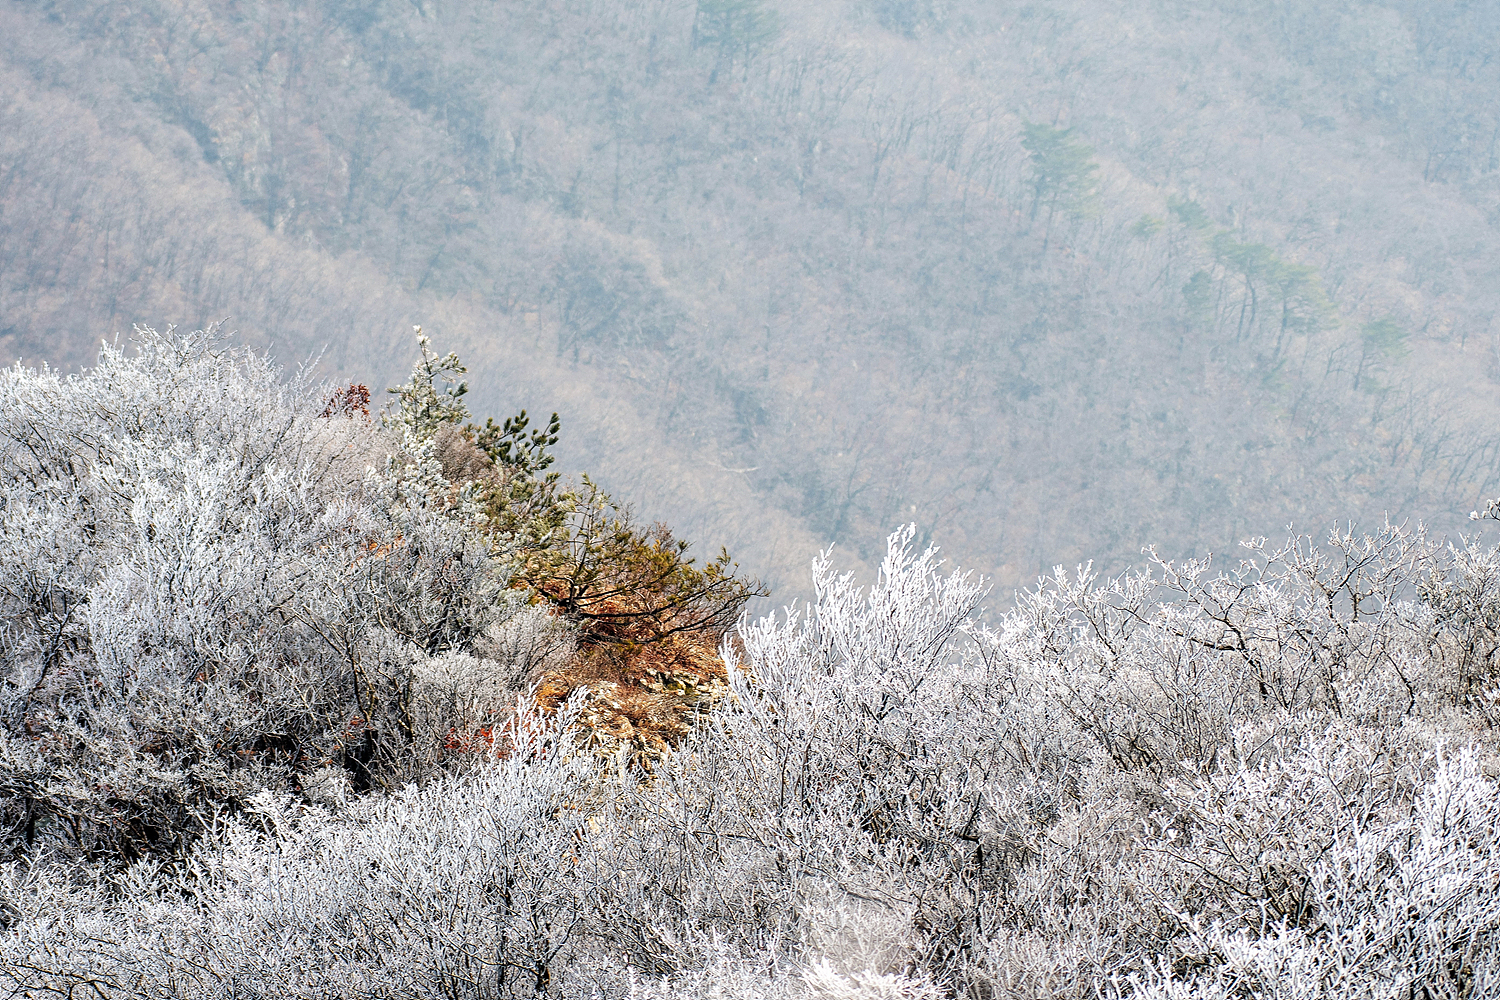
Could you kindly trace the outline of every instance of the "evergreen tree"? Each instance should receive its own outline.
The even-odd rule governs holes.
[[[774,40],[780,34],[780,20],[775,11],[768,9],[764,0],[699,0],[693,34],[694,46],[709,48],[715,52],[715,63],[709,82],[715,82],[720,72],[738,60],[747,65],[754,52]]]
[[[1050,242],[1050,232],[1053,219],[1059,209],[1074,215],[1087,215],[1096,203],[1098,165],[1092,161],[1093,148],[1071,137],[1073,129],[1062,129],[1038,123],[1027,122],[1023,144],[1029,155],[1030,185],[1033,197],[1031,218],[1034,222],[1041,209],[1046,208],[1046,242]]]
[[[1387,316],[1364,324],[1361,330],[1361,353],[1354,384],[1357,390],[1365,379],[1370,370],[1380,366],[1385,362],[1403,357],[1407,351],[1406,344],[1406,331],[1394,317]]]

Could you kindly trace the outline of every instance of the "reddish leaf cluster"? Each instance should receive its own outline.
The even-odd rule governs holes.
[[[320,416],[325,419],[337,415],[353,417],[356,413],[365,417],[370,417],[371,390],[364,384],[351,383],[347,388],[337,389],[329,398]]]
[[[487,753],[494,751],[494,735],[492,726],[486,725],[471,733],[461,733],[454,727],[450,727],[443,745],[444,752],[470,753],[482,752]]]

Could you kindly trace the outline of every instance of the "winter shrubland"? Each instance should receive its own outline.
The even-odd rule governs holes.
[[[984,612],[985,587],[896,531],[877,579],[865,584],[816,562],[813,602],[724,630],[755,586],[735,577],[727,556],[698,568],[664,528],[638,529],[611,499],[545,472],[557,425],[467,425],[458,361],[428,353],[383,420],[370,417],[366,390],[317,385],[207,334],[145,334],[80,376],[17,368],[0,375],[0,599],[2,603],[0,977],[11,996],[821,998],[1460,998],[1500,994],[1500,553],[1476,537],[1442,542],[1401,524],[1249,543],[1231,563],[1147,561],[1147,569],[1114,579],[1060,569],[1004,612]],[[705,672],[648,749],[623,691],[694,665]]]
[[[443,729],[475,720],[444,717],[436,702],[458,698],[452,667],[429,664],[522,613],[482,538],[465,527],[467,496],[442,490],[429,443],[371,427],[351,389],[327,399],[303,378],[285,382],[266,361],[228,348],[211,333],[143,337],[134,354],[106,348],[96,368],[78,377],[14,368],[0,376],[0,445],[5,685],[0,695],[4,833],[9,849],[61,851],[71,857],[136,857],[168,851],[267,789],[294,788],[315,769],[344,768],[354,786],[369,787],[377,761],[386,775],[427,766]]]

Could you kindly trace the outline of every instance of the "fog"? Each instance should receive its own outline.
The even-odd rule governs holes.
[[[76,369],[134,323],[193,328],[224,318],[244,341],[379,389],[397,383],[415,358],[414,324],[466,360],[475,414],[561,413],[560,470],[590,474],[647,521],[662,519],[706,553],[722,544],[785,599],[800,593],[811,556],[832,543],[838,564],[868,570],[903,521],[958,562],[994,578],[1002,602],[1055,565],[1138,566],[1148,544],[1165,556],[1234,552],[1239,539],[1346,520],[1419,519],[1450,532],[1500,483],[1495,384],[1499,377],[1500,9],[1492,4],[1278,0],[1248,3],[1102,2],[620,0],[532,3],[473,0],[76,0],[0,3],[0,359]]]

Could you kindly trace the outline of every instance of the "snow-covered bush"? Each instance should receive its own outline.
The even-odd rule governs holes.
[[[611,946],[658,975],[707,966],[714,949],[735,941],[745,962],[769,952],[847,972],[925,976],[961,996],[1096,996],[1105,983],[1146,990],[1161,970],[1209,989],[1225,952],[1202,945],[1206,934],[1240,942],[1313,931],[1321,914],[1346,905],[1363,920],[1369,903],[1331,888],[1336,859],[1420,822],[1450,774],[1442,746],[1466,745],[1479,820],[1495,787],[1474,762],[1494,752],[1490,734],[1454,681],[1452,637],[1425,594],[1480,593],[1497,556],[1476,546],[1443,550],[1415,532],[1389,525],[1370,538],[1340,531],[1319,546],[1302,537],[1274,550],[1255,542],[1235,572],[1213,575],[1205,563],[1157,564],[1153,573],[1100,582],[1086,571],[1057,575],[988,627],[975,620],[980,587],[909,548],[909,531],[895,535],[880,580],[868,590],[815,565],[816,605],[742,628],[743,661],[732,675],[731,699],[651,781],[622,795],[603,837],[627,920],[610,922]],[[1485,880],[1500,874],[1500,861],[1486,839],[1467,855],[1441,855],[1465,873],[1463,913],[1438,938],[1485,916]],[[1427,942],[1427,966],[1408,953],[1409,983],[1427,984],[1458,947]],[[1297,989],[1334,998],[1318,975]]]
[[[923,920],[945,926],[950,900],[918,900],[907,890],[912,880],[970,866],[979,788],[963,767],[971,748],[949,738],[964,722],[951,710],[957,685],[945,670],[951,645],[962,638],[983,591],[967,578],[938,576],[933,553],[915,555],[907,532],[893,539],[880,581],[866,593],[820,561],[813,570],[819,597],[813,607],[742,629],[745,664],[731,664],[728,704],[708,718],[682,749],[662,762],[652,780],[620,793],[604,816],[596,846],[616,876],[611,915],[600,924],[607,943],[638,967],[660,975],[699,965],[727,941],[746,955],[815,956],[847,972],[897,972],[911,963],[913,952],[944,948],[941,929],[918,929]]]
[[[444,506],[421,442],[403,444],[302,374],[287,380],[269,360],[227,346],[215,333],[141,332],[130,351],[106,346],[96,367],[76,376],[16,367],[0,373],[0,750],[0,833],[6,850],[66,849],[92,855],[171,851],[261,790],[292,791],[314,769],[348,767],[357,786],[440,737],[451,722],[429,719],[437,734],[417,730],[411,667],[421,659],[459,648],[516,612],[484,543]]]
[[[67,905],[47,913],[42,891],[33,887],[17,932],[6,945],[7,963],[22,986],[95,983],[146,994],[309,996],[313,995],[510,996],[516,983],[528,995],[546,985],[553,961],[577,924],[581,901],[569,868],[584,804],[569,798],[587,761],[569,749],[567,709],[548,720],[525,707],[512,718],[488,765],[475,777],[443,779],[352,805],[338,820],[268,791],[257,796],[248,815],[222,828],[211,847],[201,846],[176,867],[143,861],[115,881],[115,888],[138,887],[107,908]]]
[[[1471,748],[1441,754],[1431,775],[1410,798],[1399,794],[1398,763],[1370,756],[1368,746],[1345,751],[1334,739],[1311,747],[1285,766],[1236,776],[1229,794],[1203,796],[1208,832],[1199,845],[1161,844],[1161,853],[1207,875],[1231,908],[1237,903],[1254,911],[1235,919],[1187,913],[1171,950],[1143,978],[1143,996],[1323,998],[1474,997],[1495,995],[1500,981],[1500,793]]]
[[[512,559],[475,493],[417,416],[381,427],[334,395],[204,335],[146,334],[133,354],[110,350],[80,377],[12,368],[0,378],[0,656],[0,807],[12,860],[0,868],[0,983],[16,995],[679,998],[1313,998],[1480,997],[1500,992],[1500,718],[1500,552],[1473,538],[1442,545],[1405,526],[1249,545],[1237,566],[1160,562],[1119,580],[1060,570],[1002,614],[983,615],[984,587],[897,531],[872,586],[814,564],[815,601],[740,627],[723,648],[729,687],[654,764],[606,766],[577,739],[585,692],[549,714],[525,693],[529,682],[566,665],[580,634],[507,584]],[[454,409],[458,391],[422,396]]]

